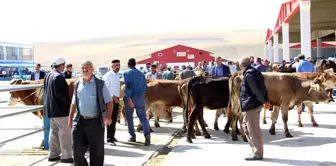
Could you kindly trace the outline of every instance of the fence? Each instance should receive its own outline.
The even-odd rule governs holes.
[[[43,105],[38,105],[36,106],[16,106],[4,107],[0,107],[0,111],[2,109],[7,109],[14,110],[10,112],[12,113],[2,114],[0,112],[0,119],[18,115],[35,111],[39,110],[43,110],[45,113],[45,109]],[[48,141],[49,139],[50,123],[49,119],[44,112],[44,118],[43,125],[44,127],[35,131],[22,135],[16,137],[11,139],[0,142],[0,144],[2,144],[19,139],[42,131],[44,131],[44,149],[49,149],[49,145]],[[33,85],[12,85],[0,87],[0,92],[9,92],[25,90],[31,90],[40,88],[44,88],[42,84],[37,84]],[[20,110],[21,109],[23,111],[13,111],[18,109]]]

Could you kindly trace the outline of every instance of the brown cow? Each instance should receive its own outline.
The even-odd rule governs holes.
[[[22,103],[26,105],[44,105],[43,100],[43,89],[41,88],[37,88],[39,89],[26,90],[9,92],[10,94],[10,100],[11,100],[18,103]],[[33,81],[14,80],[9,84],[14,85],[20,85],[39,84],[44,84],[44,80],[42,78],[41,80]],[[74,88],[74,84],[76,81],[76,79],[66,79],[67,82],[69,86],[69,98],[72,99]],[[43,115],[43,110],[40,110],[38,111],[31,112],[38,117],[43,120],[44,114]],[[44,142],[44,140],[42,140],[41,146],[43,146]]]
[[[292,74],[282,73],[262,73],[265,79],[265,84],[267,88],[268,92],[269,101],[272,105],[281,107],[282,118],[284,123],[284,133],[286,137],[293,137],[289,132],[287,124],[288,118],[288,111],[292,109],[295,106],[300,104],[304,101],[324,102],[330,99],[325,90],[325,86],[322,82],[320,78],[317,78],[313,81],[298,77]],[[232,76],[230,80],[230,89],[231,93],[229,106],[231,107],[232,115],[232,140],[237,141],[238,139],[236,131],[237,120],[239,120],[240,124],[242,123],[242,119],[240,105],[240,86],[243,76],[240,72]],[[273,136],[275,133],[275,123],[278,117],[277,112],[272,115],[272,124],[269,131]],[[245,135],[241,131],[244,141],[247,141]],[[274,86],[274,83],[277,83],[277,86]]]
[[[303,78],[311,80],[313,80],[318,77],[325,83],[327,87],[326,87],[328,94],[330,93],[329,89],[334,88],[336,88],[336,77],[334,73],[333,74],[332,69],[327,69],[329,70],[325,70],[324,73],[318,72],[310,72],[292,73],[295,75],[299,77],[299,78]],[[318,126],[314,118],[313,111],[313,106],[314,106],[313,102],[307,101],[304,102],[306,104],[309,110],[311,121],[313,126],[316,127]],[[301,114],[303,109],[301,108],[302,106],[300,103],[298,108],[297,106],[298,114],[298,125],[299,127],[303,127],[301,120]],[[266,124],[266,111],[264,108],[263,117],[263,123]],[[280,108],[276,108],[277,111]],[[332,99],[329,99],[329,103],[331,100]]]

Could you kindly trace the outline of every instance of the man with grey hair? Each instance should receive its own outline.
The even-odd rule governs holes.
[[[240,66],[243,72],[244,77],[241,83],[240,99],[243,118],[243,124],[242,126],[245,134],[252,149],[252,154],[244,160],[263,160],[263,140],[259,124],[260,118],[260,112],[263,106],[263,104],[268,102],[267,90],[264,82],[264,78],[260,71],[251,66],[250,58],[244,56],[240,61]]]
[[[76,166],[87,166],[88,164],[85,158],[85,154],[89,146],[90,154],[90,165],[95,166],[99,166],[104,165],[104,143],[105,125],[108,126],[111,124],[111,119],[113,106],[112,101],[112,97],[104,81],[98,78],[93,75],[94,69],[91,61],[83,60],[81,63],[82,78],[76,81],[72,100],[71,105],[68,124],[72,131],[74,158],[74,162]]]
[[[61,57],[55,57],[52,64],[54,68],[52,71],[45,76],[44,83],[45,105],[47,117],[50,118],[50,129],[49,148],[48,161],[55,161],[59,160],[63,163],[73,163],[71,141],[71,130],[67,125],[70,106],[69,91],[69,87],[62,73],[65,67],[65,60]]]

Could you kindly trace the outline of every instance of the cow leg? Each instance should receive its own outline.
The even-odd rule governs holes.
[[[193,106],[195,107],[193,109],[190,116],[190,120],[188,124],[187,133],[187,142],[192,143],[192,139],[191,136],[192,138],[193,127],[194,125],[199,112],[201,109],[197,107]]]
[[[314,106],[312,102],[310,102],[306,104],[309,110],[310,118],[311,118],[311,122],[313,126],[314,127],[318,127],[318,125],[315,120],[314,117],[313,112],[314,114],[313,106]]]
[[[271,126],[269,130],[269,132],[271,135],[275,135],[275,124],[277,120],[279,115],[280,107],[278,106],[273,106],[273,111],[271,113],[271,118],[272,122]]]
[[[262,110],[263,111],[263,115],[262,119],[263,117],[262,121],[263,119],[263,124],[267,124],[266,118],[266,114],[267,110],[266,112],[267,109],[265,108],[265,104]]]
[[[287,121],[288,123],[288,107],[286,106],[284,107],[283,105],[281,108],[282,117],[284,125],[284,133],[286,138],[292,138],[293,136],[289,133],[288,126]]]
[[[117,123],[121,124],[120,123],[120,117],[121,119],[120,115],[121,117],[121,112],[119,110],[117,117]]]
[[[231,108],[228,107],[225,109],[227,117],[227,122],[225,126],[223,131],[228,134],[229,134],[229,129],[231,125],[232,119],[232,117]]]
[[[222,113],[222,109],[217,109],[216,112],[214,126],[214,130],[218,130],[217,131],[219,130],[218,123],[218,119]]]
[[[205,121],[203,117],[204,111],[203,113],[203,109],[201,109],[201,111],[199,113],[198,117],[197,117],[199,122],[202,129],[203,134],[206,139],[212,138],[211,137],[207,130],[206,131]]]
[[[183,114],[182,112],[183,116],[183,124],[181,128],[182,132],[184,132],[184,134],[187,130],[186,125],[187,127],[187,123],[188,117],[186,115],[186,111],[189,111],[185,108],[183,108]]]
[[[124,123],[126,127],[127,125],[126,114],[125,110],[125,106],[122,106],[121,111],[120,111],[124,119]]]
[[[232,120],[232,132],[231,130],[232,141],[238,141],[237,132],[237,120],[238,119],[234,118]]]
[[[202,135],[201,134],[197,121],[195,121],[194,130],[195,128],[194,132],[195,130],[195,135],[198,136]],[[198,122],[201,123],[201,121]]]
[[[301,115],[303,111],[302,108],[302,103],[301,103],[297,105],[296,104],[298,115],[298,127],[303,127],[301,120]]]
[[[159,120],[159,116],[157,115],[155,115],[155,121],[154,126],[156,127],[160,127]]]

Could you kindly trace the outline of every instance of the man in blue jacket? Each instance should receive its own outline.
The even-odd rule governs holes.
[[[142,124],[143,129],[145,138],[145,144],[147,147],[150,143],[150,132],[149,123],[146,117],[145,102],[145,94],[147,87],[147,83],[144,75],[142,72],[135,68],[136,64],[136,62],[134,58],[132,58],[128,60],[128,65],[129,69],[128,70],[124,72],[125,94],[124,100],[126,113],[126,119],[129,133],[132,137],[128,140],[131,142],[136,142],[136,135],[134,129],[133,117],[134,109],[136,110],[136,113],[138,117]]]
[[[229,66],[223,64],[222,62],[222,58],[220,57],[216,57],[215,62],[216,60],[216,65],[212,70],[212,76],[215,77],[222,77],[231,75],[230,69]]]

